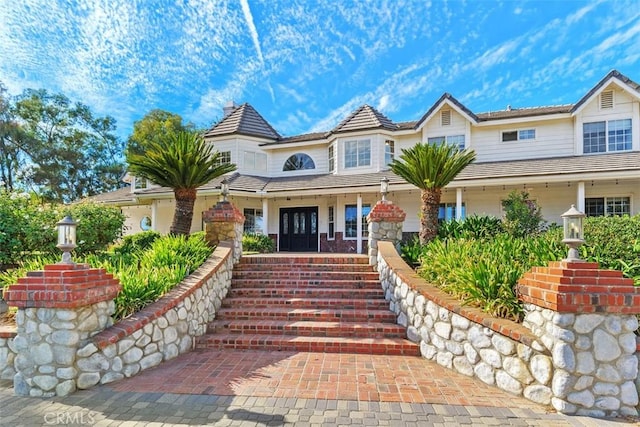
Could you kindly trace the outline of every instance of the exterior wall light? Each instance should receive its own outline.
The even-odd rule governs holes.
[[[227,200],[229,193],[229,185],[228,181],[226,177],[224,177],[221,183],[221,194],[223,198],[223,202],[227,202]]]
[[[61,264],[73,264],[71,255],[71,251],[77,247],[76,242],[76,230],[77,224],[70,215],[68,215],[56,224],[58,235],[58,243],[56,247],[63,251]]]
[[[563,238],[562,242],[566,244],[569,247],[568,256],[566,260],[571,262],[582,261],[579,256],[578,248],[585,242],[584,237],[583,219],[585,214],[577,210],[573,204],[568,211],[561,215],[563,219]]]
[[[388,193],[389,185],[389,180],[386,176],[381,179],[380,184],[380,192],[382,196],[382,201],[386,201],[386,197]]]

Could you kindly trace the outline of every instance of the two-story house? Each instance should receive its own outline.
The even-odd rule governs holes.
[[[589,216],[640,213],[640,86],[614,69],[573,105],[515,108],[475,114],[447,92],[417,121],[395,123],[368,104],[360,107],[335,127],[325,132],[283,137],[249,104],[227,104],[223,119],[206,133],[204,137],[222,153],[223,160],[237,164],[238,170],[229,176],[230,199],[246,216],[245,231],[265,233],[275,239],[279,251],[361,252],[366,250],[367,233],[366,216],[379,197],[380,179],[390,178],[390,198],[407,213],[404,232],[418,232],[419,190],[389,172],[388,163],[403,150],[418,142],[444,142],[476,151],[477,159],[443,190],[441,218],[462,218],[471,214],[501,216],[501,202],[511,190],[525,190],[538,202],[547,221],[560,222],[560,216],[572,203]],[[172,190],[131,178],[130,188],[99,196],[105,202],[119,205],[128,216],[129,233],[149,228],[167,233],[173,215],[174,203]],[[202,230],[201,213],[220,200],[220,178],[199,189],[192,231]]]

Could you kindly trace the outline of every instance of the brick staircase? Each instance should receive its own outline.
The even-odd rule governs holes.
[[[208,332],[198,340],[198,348],[220,348],[342,353],[401,355],[419,355],[419,347],[406,339],[406,329],[396,324],[396,316],[390,311],[379,282],[378,273],[373,271],[366,256],[331,256],[327,255],[293,256],[245,256],[233,270],[232,287],[215,320],[209,325]]]

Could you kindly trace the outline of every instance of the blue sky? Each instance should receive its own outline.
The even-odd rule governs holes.
[[[612,68],[640,82],[640,7],[637,0],[595,1],[501,1],[335,0],[236,0],[220,1],[198,0],[143,1],[121,0],[0,0],[0,79],[14,96],[26,88],[45,88],[89,105],[96,113],[113,115],[118,121],[118,133],[125,138],[131,132],[133,122],[155,107],[171,111],[204,128],[222,117],[221,107],[229,100],[251,103],[283,136],[330,129],[365,102],[375,107],[397,122],[417,119],[445,92],[450,92],[474,112],[504,109],[508,103],[514,108],[574,103]]]

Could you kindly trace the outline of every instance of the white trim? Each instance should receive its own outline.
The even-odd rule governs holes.
[[[462,203],[463,205],[462,198],[463,188],[457,188],[456,191],[456,220],[461,220],[462,218]]]
[[[357,196],[357,223],[356,227],[357,227],[356,233],[357,243],[357,253],[360,254],[362,253],[362,237],[363,239],[362,230],[362,197],[360,193]]]

